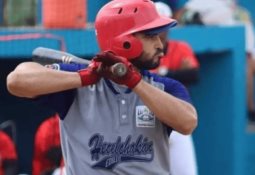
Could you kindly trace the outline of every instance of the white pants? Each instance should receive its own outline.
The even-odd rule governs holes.
[[[193,144],[192,136],[188,135],[183,135],[177,132],[173,131],[170,136],[169,140],[170,148],[170,165],[171,175],[197,175],[197,168],[195,152]]]

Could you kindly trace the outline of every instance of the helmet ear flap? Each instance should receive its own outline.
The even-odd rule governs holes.
[[[127,36],[122,36],[116,37],[112,43],[112,51],[118,55],[128,58],[129,60],[137,57],[140,56],[143,50],[143,48],[142,44],[140,40],[131,35],[125,35]]]

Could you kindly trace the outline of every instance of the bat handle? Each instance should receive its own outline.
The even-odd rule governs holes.
[[[111,67],[111,71],[114,75],[118,77],[122,77],[126,75],[127,71],[127,67],[122,63],[117,63],[112,66]]]

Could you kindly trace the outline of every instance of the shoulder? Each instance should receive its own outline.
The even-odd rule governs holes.
[[[172,95],[185,101],[190,102],[190,97],[187,90],[183,84],[173,79],[166,77],[160,76],[154,73],[152,73],[148,71],[143,71],[142,73],[144,78],[148,80],[150,83],[151,84],[157,87],[158,87],[168,93]]]
[[[70,89],[72,90],[68,90],[60,92],[48,94],[37,97],[34,101],[35,102],[39,105],[41,105],[47,108],[51,111],[57,112],[58,113],[60,118],[63,119],[64,117],[67,113],[69,109],[69,108],[73,102],[77,93],[77,89]]]

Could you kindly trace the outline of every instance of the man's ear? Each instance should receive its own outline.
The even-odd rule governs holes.
[[[124,57],[125,57],[130,60],[137,57],[142,53],[143,49],[143,47],[141,41],[132,34],[123,36],[116,37],[113,41],[112,46],[112,50],[118,55]]]

